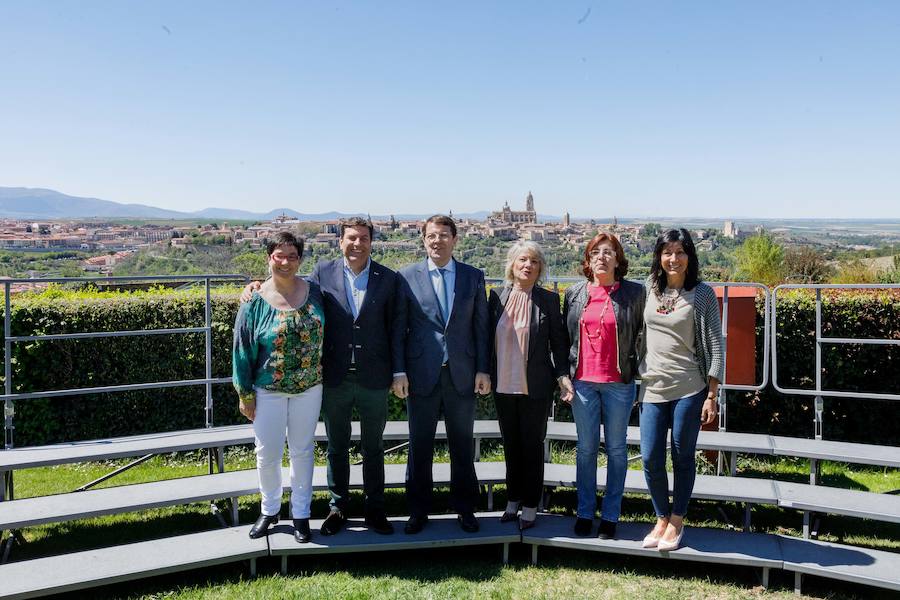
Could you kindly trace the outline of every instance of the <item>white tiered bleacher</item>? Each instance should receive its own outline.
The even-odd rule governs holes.
[[[769,534],[691,528],[683,549],[665,554],[638,548],[645,526],[622,524],[618,541],[573,537],[571,518],[546,515],[538,526],[522,535],[514,528],[496,529],[493,519],[483,519],[483,532],[476,536],[462,533],[455,525],[436,518],[437,525],[425,539],[399,534],[385,538],[369,536],[360,531],[331,538],[316,537],[315,544],[299,548],[286,533],[274,536],[263,545],[246,537],[246,526],[238,525],[232,510],[233,527],[109,548],[0,565],[0,577],[17,585],[0,589],[0,597],[24,598],[226,562],[236,562],[271,555],[286,558],[289,554],[387,550],[391,549],[522,542],[535,547],[548,546],[760,567],[766,582],[770,568],[787,570],[799,574],[811,574],[900,590],[900,554]],[[0,502],[0,530],[14,530],[41,524],[254,494],[257,490],[256,470],[246,470]],[[775,506],[900,523],[900,497],[757,478],[698,475],[694,493],[695,498]],[[246,425],[31,448],[0,452],[0,471],[202,448],[220,448],[252,442],[252,432]],[[833,443],[816,444],[792,443],[766,435],[702,432],[699,447],[741,453],[775,454],[779,448],[802,446],[814,459],[892,466],[900,465],[900,452],[897,448]],[[575,465],[545,464],[545,485],[573,487],[575,480]],[[477,462],[476,473],[480,483],[489,487],[504,482],[504,464],[495,462]],[[547,438],[571,442],[574,437],[573,423],[551,422]],[[386,465],[386,486],[404,486],[405,464]],[[647,494],[641,471],[627,472],[626,493]],[[478,439],[500,438],[497,421],[478,421]],[[390,422],[385,435],[392,440],[407,439],[407,422]],[[449,484],[449,464],[434,464],[434,480],[436,487]],[[314,489],[327,490],[325,467],[316,467]],[[361,467],[351,468],[351,486],[362,487]],[[603,488],[605,470],[598,470],[598,490]],[[316,438],[324,441],[324,428],[320,425]],[[629,443],[637,443],[633,430],[629,432]],[[354,426],[354,438],[358,439],[358,426]],[[164,551],[171,546],[177,553]]]

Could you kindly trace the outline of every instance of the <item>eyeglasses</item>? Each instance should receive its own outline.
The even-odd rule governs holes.
[[[272,254],[271,257],[274,260],[278,262],[295,262],[299,261],[299,255],[295,254],[288,255],[280,254]]]
[[[598,250],[596,249],[589,252],[589,256],[593,259],[598,257],[609,258],[615,257],[615,252],[608,250]]]

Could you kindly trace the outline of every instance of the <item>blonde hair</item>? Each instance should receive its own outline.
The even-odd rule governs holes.
[[[530,254],[537,258],[540,262],[540,268],[535,285],[542,286],[547,272],[547,263],[543,252],[540,246],[534,241],[518,240],[512,244],[507,254],[505,270],[505,279],[507,283],[513,283],[515,280],[513,274],[513,264],[521,254]]]

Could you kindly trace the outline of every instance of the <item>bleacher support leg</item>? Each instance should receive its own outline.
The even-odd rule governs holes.
[[[283,575],[287,575],[288,571],[288,557],[287,555],[283,555],[281,561],[281,574]]]
[[[474,462],[480,462],[480,452],[481,440],[478,436],[474,440]]]
[[[745,503],[744,512],[745,510],[744,519],[744,532],[748,533],[751,532],[751,506],[749,503]]]
[[[794,593],[798,595],[802,594],[801,590],[802,580],[802,574],[799,572],[795,572],[794,583]]]
[[[810,535],[810,527],[811,513],[808,511],[804,511],[803,516],[803,539],[809,539]]]
[[[769,577],[770,569],[767,567],[763,567],[761,577],[761,584],[763,588],[767,590],[769,586]]]
[[[0,502],[4,502],[6,497],[7,479],[7,471],[0,471]]]
[[[256,558],[251,558],[249,562],[250,562],[250,573],[251,577],[255,577],[257,574],[257,562]]]
[[[238,498],[230,498],[231,512],[231,516],[232,526],[239,526],[239,515]]]
[[[509,544],[508,542],[503,544],[503,565],[507,565],[509,561]]]
[[[487,484],[487,507],[488,511],[493,511],[493,484]]]
[[[224,462],[224,447],[220,447],[215,449],[216,453],[216,459],[218,471],[220,473],[224,473],[225,469]]]
[[[532,544],[532,565],[536,566],[537,565],[538,557],[538,545],[536,544]]]
[[[545,438],[544,443],[544,462],[550,462],[551,457],[550,440]]]

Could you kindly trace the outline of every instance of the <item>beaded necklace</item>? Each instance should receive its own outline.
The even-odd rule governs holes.
[[[603,339],[603,326],[604,318],[611,304],[611,294],[617,290],[619,286],[618,281],[610,287],[608,291],[598,319],[599,324],[596,330],[592,335],[584,319],[583,314],[580,320],[580,324],[584,334],[592,350],[596,353],[600,353],[599,348],[595,345],[594,340],[599,340],[599,343],[602,347]]]

